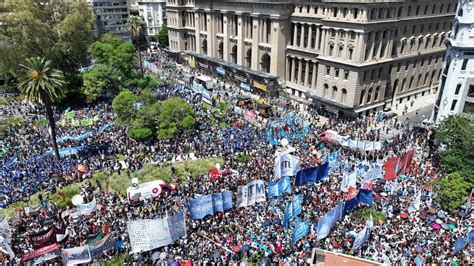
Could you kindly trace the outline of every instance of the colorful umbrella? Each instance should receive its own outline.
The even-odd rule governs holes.
[[[235,246],[232,248],[233,252],[237,253],[240,252],[241,249],[240,246]]]
[[[427,219],[428,215],[425,213],[420,213],[419,217],[421,217],[419,218],[424,220]]]
[[[407,219],[409,217],[408,214],[404,213],[401,213],[400,216],[402,219]]]
[[[448,230],[449,230],[449,225],[445,223],[442,223],[441,226],[443,229]]]
[[[419,253],[424,253],[424,251],[425,251],[423,247],[419,246],[417,246],[415,250]]]
[[[440,212],[440,213],[437,214],[437,217],[440,218],[444,218],[447,216],[445,214]]]
[[[449,229],[451,230],[453,230],[457,227],[453,224],[449,224]]]
[[[437,230],[441,228],[441,225],[434,223],[433,225],[432,223],[432,228],[436,229]]]
[[[436,217],[432,215],[429,215],[427,218],[427,220],[432,222],[433,221],[437,218]]]
[[[441,225],[443,222],[442,220],[438,219],[435,220],[436,223]]]

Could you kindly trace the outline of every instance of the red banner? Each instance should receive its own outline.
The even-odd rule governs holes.
[[[21,257],[21,261],[23,262],[27,261],[32,260],[43,255],[54,252],[55,251],[60,249],[60,245],[56,243],[55,244],[49,245],[25,254]]]
[[[40,233],[33,234],[29,236],[32,243],[34,249],[38,249],[48,245],[50,245],[56,242],[56,238],[55,229],[54,231],[52,226],[48,230],[40,232]]]
[[[394,179],[398,176],[402,174],[406,174],[410,172],[410,167],[414,152],[412,148],[410,151],[409,151],[405,154],[399,157],[392,157],[388,158],[384,164],[385,170],[385,180],[389,181]]]

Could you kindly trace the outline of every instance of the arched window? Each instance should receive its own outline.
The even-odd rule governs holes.
[[[233,63],[237,63],[237,45],[235,45],[232,47],[231,54],[231,59]]]
[[[398,87],[399,81],[397,78],[394,82],[393,87],[393,91],[396,91]]]
[[[261,71],[269,73],[270,71],[270,63],[271,59],[269,55],[266,53],[262,56],[261,61]]]
[[[368,91],[367,98],[367,103],[370,103],[371,101],[372,93],[372,89],[371,87]]]
[[[413,75],[410,79],[410,80],[409,84],[408,89],[411,89],[413,84],[414,78],[414,77]]]
[[[425,74],[424,80],[423,83],[424,86],[427,82],[428,74],[428,72],[425,73]]]
[[[377,86],[375,92],[374,97],[374,101],[378,101],[380,90],[380,86]]]
[[[362,105],[363,103],[363,102],[365,95],[365,90],[362,90],[360,96],[359,105]]]
[[[406,84],[406,79],[405,77],[402,81],[402,86],[401,84],[400,92],[402,92],[403,91]]]
[[[462,17],[463,15],[463,9],[461,8],[459,8],[458,15],[458,17]]]
[[[326,97],[328,92],[328,84],[324,84],[323,87],[323,97]]]
[[[223,59],[223,43],[221,43],[223,42],[219,43],[218,48],[218,57],[219,59]]]
[[[347,95],[347,91],[344,87],[342,90],[341,97],[340,103],[341,101],[341,103],[345,103],[346,101]]]
[[[246,67],[250,68],[251,66],[252,50],[250,47],[247,51],[245,59],[246,63]]]
[[[331,99],[336,99],[337,95],[337,92],[338,90],[336,86],[333,86],[332,88],[332,92]]]
[[[202,42],[202,48],[203,54],[207,54],[207,41],[205,38]]]
[[[419,86],[420,86],[420,82],[422,78],[422,74],[420,73],[417,78],[417,82],[416,85]]]

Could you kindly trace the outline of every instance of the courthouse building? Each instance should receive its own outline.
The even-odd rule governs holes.
[[[218,75],[236,82],[241,88],[257,93],[274,93],[281,86],[291,99],[306,105],[324,106],[328,111],[339,111],[350,116],[364,114],[405,103],[435,92],[441,72],[445,48],[444,42],[449,35],[457,3],[450,1],[381,1],[359,0],[352,1],[270,0],[260,1],[238,0],[167,0],[167,11],[170,49],[188,60],[191,65],[206,73]]]

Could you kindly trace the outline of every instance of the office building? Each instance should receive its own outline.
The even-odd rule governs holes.
[[[94,29],[96,37],[106,33],[111,33],[117,35],[126,41],[131,41],[130,34],[128,28],[126,24],[129,16],[129,12],[127,0],[86,0],[93,8],[94,13],[96,17],[96,21]]]
[[[443,43],[449,35],[457,3],[450,1],[405,1],[401,2],[383,1],[312,1],[270,0],[266,1],[226,0],[219,1],[201,0],[167,0],[167,9],[170,49],[187,58],[190,64],[205,72],[213,73],[234,81],[243,88],[251,90],[256,93],[271,93],[279,88],[287,92],[289,98],[304,105],[324,106],[328,111],[341,112],[349,116],[365,114],[401,104],[434,93],[437,87],[445,49]]]

